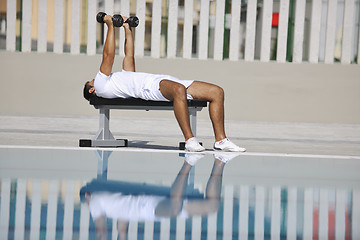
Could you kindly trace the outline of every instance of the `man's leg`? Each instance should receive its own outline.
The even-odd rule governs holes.
[[[183,85],[178,83],[167,80],[162,80],[160,83],[160,91],[164,97],[171,101],[174,101],[174,109],[175,115],[186,140],[190,139],[187,143],[190,150],[192,145],[191,143],[193,135],[191,131],[189,118],[189,114],[187,106],[187,92],[195,99],[209,101],[209,113],[212,123],[214,131],[215,139],[214,149],[224,151],[244,152],[247,149],[239,147],[226,138],[224,123],[224,92],[222,88],[213,84],[203,82],[195,81],[186,89]],[[195,141],[194,139],[196,148],[190,151],[202,151],[205,149],[200,146],[196,139]]]
[[[213,126],[216,142],[226,138],[224,123],[224,92],[222,88],[216,85],[204,82],[195,81],[188,87],[187,91],[194,99],[203,100],[209,101],[209,112],[210,118]]]
[[[173,101],[174,113],[177,120],[184,136],[186,141],[194,136],[191,130],[189,117],[189,113],[187,103],[187,99],[186,88],[181,84],[172,81],[166,80],[162,80],[160,83],[160,91],[163,96],[168,100]]]
[[[184,163],[178,174],[171,187],[170,198],[167,198],[162,201],[156,206],[155,211],[156,216],[165,217],[173,217],[178,215],[181,211],[183,206],[183,202],[184,196],[186,189],[189,176],[189,173],[192,167],[192,165],[191,165],[186,162],[184,162]]]
[[[189,216],[209,214],[212,213],[216,213],[219,209],[221,193],[222,183],[222,179],[225,163],[220,161],[215,160],[210,177],[207,184],[206,189],[206,199],[189,199],[187,203],[185,204],[183,208],[189,215]]]
[[[235,152],[243,152],[247,150],[238,146],[232,142],[226,137],[224,123],[224,92],[222,88],[218,86],[208,83],[196,81],[188,87],[187,92],[195,99],[202,100],[206,100],[210,102],[209,107],[209,113],[212,123],[214,131],[215,136],[215,140],[214,149],[217,150]]]

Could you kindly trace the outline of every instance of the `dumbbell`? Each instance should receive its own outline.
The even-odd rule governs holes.
[[[117,14],[116,14],[114,15],[113,15],[112,19],[114,27],[121,27],[123,24],[123,19],[121,15]],[[102,23],[104,23],[104,18],[107,14],[104,12],[99,12],[96,17],[97,22]]]
[[[130,16],[125,22],[126,23],[128,23],[130,27],[137,27],[139,23],[139,21],[138,17],[134,16]]]
[[[124,22],[122,16],[118,14],[116,14],[112,16],[113,24],[116,27],[120,27],[122,26]],[[129,24],[130,27],[137,27],[139,23],[139,19],[135,16],[130,16],[125,22]],[[103,12],[99,12],[96,17],[98,23],[104,23],[104,18],[107,14]]]

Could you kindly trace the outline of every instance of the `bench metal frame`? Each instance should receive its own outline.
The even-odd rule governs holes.
[[[173,110],[173,106],[157,106],[135,105],[94,105],[95,108],[99,110],[99,128],[94,138],[92,139],[90,144],[89,143],[85,146],[92,147],[127,147],[127,139],[116,139],[113,135],[110,130],[110,109],[135,110],[147,110],[145,111],[154,110]],[[203,106],[188,106],[190,119],[190,127],[195,137],[196,135],[197,112],[202,110]],[[90,140],[85,140],[86,142]],[[80,140],[80,141],[84,141],[84,140]],[[82,144],[80,143],[80,147]]]

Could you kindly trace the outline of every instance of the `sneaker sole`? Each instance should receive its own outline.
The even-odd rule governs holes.
[[[233,151],[225,149],[218,148],[214,147],[213,149],[216,151],[221,152],[246,152],[246,148],[245,150],[236,151]]]

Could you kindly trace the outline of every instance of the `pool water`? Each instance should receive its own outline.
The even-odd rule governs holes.
[[[187,154],[175,151],[129,151],[121,149],[103,149],[0,147],[0,179],[1,185],[0,206],[0,239],[273,239],[360,239],[360,157],[283,155],[279,154],[225,154],[209,152],[202,154]]]

